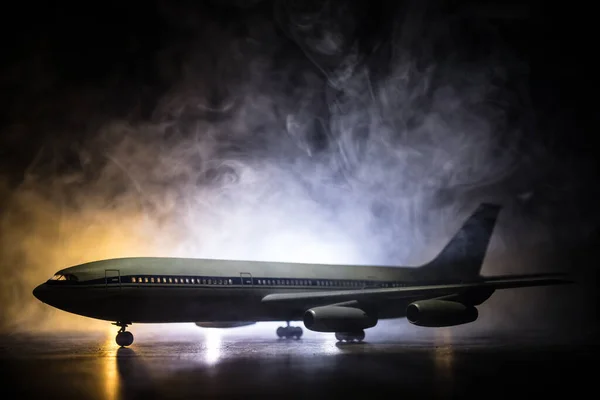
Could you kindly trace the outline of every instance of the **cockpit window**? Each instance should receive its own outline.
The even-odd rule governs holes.
[[[78,279],[75,275],[71,274],[56,274],[51,278],[49,279],[52,281],[78,281]]]

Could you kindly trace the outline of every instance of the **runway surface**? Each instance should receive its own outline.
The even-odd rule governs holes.
[[[118,348],[114,341],[114,331],[91,334],[68,334],[8,335],[0,336],[0,370],[4,389],[18,398],[105,399],[133,398],[148,399],[183,398],[402,398],[499,398],[568,395],[572,398],[591,395],[597,377],[597,347],[593,345],[558,343],[533,337],[475,337],[459,339],[442,334],[426,338],[372,338],[362,344],[338,344],[331,335],[308,334],[302,340],[279,340],[264,332],[251,336],[247,330],[233,331],[193,328],[180,334],[136,333],[136,342],[129,348]]]

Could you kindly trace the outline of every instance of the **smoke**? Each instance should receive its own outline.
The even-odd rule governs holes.
[[[31,290],[59,269],[91,260],[125,256],[173,256],[332,263],[414,265],[433,255],[479,201],[494,200],[513,205],[520,189],[501,185],[522,173],[524,164],[540,158],[523,147],[522,131],[530,123],[526,96],[519,85],[526,68],[501,44],[493,27],[463,16],[459,10],[435,10],[424,2],[410,2],[403,6],[369,6],[362,2],[255,2],[242,8],[235,2],[211,6],[212,14],[229,13],[232,22],[222,23],[189,9],[161,4],[161,18],[173,34],[155,54],[152,65],[164,90],[145,89],[135,104],[117,112],[105,111],[127,84],[125,76],[111,76],[110,83],[76,90],[56,108],[68,122],[39,123],[48,132],[17,188],[0,181],[4,201],[0,232],[4,278],[0,282],[1,323],[8,329],[96,327],[86,319],[51,312],[32,297]],[[467,48],[472,29],[478,31],[482,48]],[[145,96],[159,98],[148,103]]]

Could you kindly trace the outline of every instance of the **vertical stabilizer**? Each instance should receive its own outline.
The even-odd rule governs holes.
[[[442,250],[433,260],[418,269],[420,275],[424,278],[438,280],[458,280],[473,279],[479,277],[480,272],[487,250],[501,207],[497,205],[486,203],[482,203],[466,221],[460,229]]]

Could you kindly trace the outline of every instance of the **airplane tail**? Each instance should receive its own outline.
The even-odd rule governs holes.
[[[472,280],[478,278],[497,219],[501,206],[487,203],[482,203],[466,221],[460,229],[442,250],[433,260],[418,268],[418,273],[422,278],[436,280]]]

